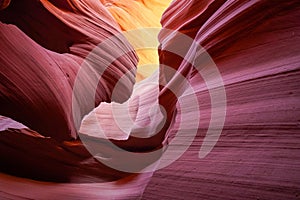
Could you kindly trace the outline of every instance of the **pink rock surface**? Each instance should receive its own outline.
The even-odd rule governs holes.
[[[102,101],[124,101],[130,96],[134,82],[134,71],[136,67],[137,59],[133,49],[130,45],[120,34],[120,29],[103,5],[94,1],[69,1],[63,3],[59,1],[12,1],[9,7],[1,12],[1,49],[1,91],[0,96],[1,114],[12,118],[39,132],[45,136],[50,136],[59,139],[65,139],[76,138],[81,118]],[[111,99],[111,94],[117,81],[126,73],[129,81],[119,84],[120,91],[117,99]],[[99,82],[97,91],[93,90],[94,81],[93,76],[97,76],[101,70],[104,71]],[[93,66],[92,61],[86,59],[92,50],[97,61]],[[93,67],[87,70],[82,67],[82,62],[87,62]],[[100,42],[111,42],[98,48],[95,48]],[[116,59],[111,55],[119,53],[120,57]],[[89,104],[89,99],[95,99],[93,105]],[[78,87],[74,89],[75,81],[79,82]],[[109,63],[113,58],[113,63]]]
[[[194,69],[190,72],[184,68],[189,66],[163,48],[176,44],[176,39],[171,36],[161,34],[162,50],[160,54],[161,62],[176,69],[181,70],[189,77],[191,82],[197,87],[201,104],[200,128],[197,136],[187,152],[178,160],[168,167],[156,172],[152,178],[144,194],[143,199],[155,199],[163,197],[167,199],[299,199],[300,172],[299,123],[300,112],[298,79],[300,74],[300,56],[298,50],[300,46],[299,33],[299,2],[295,1],[206,1],[174,1],[163,16],[162,23],[165,28],[174,29],[187,34],[194,38],[209,52],[219,69],[225,85],[227,99],[226,120],[220,137],[214,149],[204,159],[199,159],[199,150],[204,141],[204,137],[211,119],[210,97],[202,77],[198,76]],[[165,105],[170,105],[170,101],[166,101]],[[196,52],[188,48],[188,52]],[[171,42],[165,44],[166,39]]]
[[[28,178],[22,179],[2,174],[0,178],[0,195],[5,199],[29,198],[52,199],[59,196],[65,199],[114,199],[278,199],[299,199],[300,183],[300,130],[300,91],[298,81],[300,77],[300,45],[299,32],[300,4],[296,1],[226,1],[220,0],[194,1],[182,0],[173,2],[164,14],[161,21],[164,28],[159,35],[160,44],[159,55],[161,64],[158,72],[151,77],[135,85],[133,94],[126,103],[102,104],[91,113],[95,115],[81,127],[82,135],[87,137],[94,152],[113,155],[111,160],[123,162],[124,158],[117,156],[115,149],[106,142],[106,136],[118,145],[141,154],[176,141],[175,146],[168,147],[172,159],[190,140],[191,145],[178,160],[154,173],[135,175],[114,170],[98,162],[89,154],[80,141],[71,141],[60,142],[48,137],[42,132],[37,133],[29,129],[6,129],[0,132],[1,154],[1,171]],[[137,138],[147,136],[160,125],[161,118],[154,118],[162,113],[152,109],[160,103],[166,111],[166,122],[159,134],[149,138]],[[128,124],[120,114],[121,124],[108,122],[114,120],[113,111],[121,112],[127,109],[134,123],[127,127],[122,125]],[[14,53],[8,54],[1,48],[1,58],[17,60],[18,49],[3,39]],[[1,33],[15,28],[1,24]],[[95,127],[99,124],[104,128],[100,135]],[[71,9],[63,4],[54,4],[64,10]],[[40,180],[72,183],[45,183]],[[182,34],[188,35],[192,41],[181,38]],[[1,124],[7,127],[14,123],[6,121]],[[16,31],[19,37],[27,37],[20,31]],[[212,59],[200,48],[199,44],[208,52]],[[182,80],[187,80],[193,90],[188,87]],[[7,75],[5,69],[1,66],[1,73]],[[159,83],[160,87],[151,87],[150,83],[154,85]],[[130,49],[125,41],[120,42]],[[7,34],[2,34],[1,38],[7,38]],[[66,100],[64,106],[71,106]],[[145,90],[138,88],[149,86]],[[43,5],[50,5],[45,0]],[[179,130],[183,133],[175,135]],[[135,58],[132,54],[128,59]],[[86,27],[86,33],[91,27]],[[9,36],[14,36],[11,30]],[[195,138],[191,133],[196,132]],[[33,45],[33,41],[26,39]],[[214,63],[218,71],[213,68]]]

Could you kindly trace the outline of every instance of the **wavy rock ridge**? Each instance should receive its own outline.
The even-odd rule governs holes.
[[[156,5],[157,1],[139,1],[126,5],[121,1],[102,2],[107,8],[96,1],[79,1],[64,3],[53,1],[42,1],[38,3],[13,3],[0,13],[1,25],[0,33],[1,43],[1,114],[15,119],[29,126],[31,130],[6,118],[1,118],[0,153],[2,159],[0,171],[40,181],[33,181],[1,174],[0,194],[4,199],[15,198],[35,198],[38,194],[42,200],[60,196],[66,199],[104,198],[123,199],[200,199],[299,199],[300,171],[299,145],[300,95],[298,84],[300,69],[299,15],[300,5],[298,1],[238,1],[212,0],[202,1],[174,0],[163,14],[161,22],[163,28],[158,37],[160,44],[158,52],[160,65],[157,73],[134,85],[134,71],[138,59],[128,41],[121,36],[112,42],[120,48],[108,44],[107,49],[97,49],[88,62],[92,67],[94,59],[105,65],[112,55],[130,51],[110,66],[106,78],[97,85],[96,105],[102,102],[83,122],[80,132],[87,139],[90,152],[100,152],[103,158],[121,164],[124,160],[107,140],[106,136],[120,146],[141,155],[147,151],[169,145],[170,158],[174,158],[187,142],[192,142],[182,156],[170,165],[153,173],[139,174],[122,172],[110,168],[95,160],[85,148],[84,141],[70,141],[70,135],[77,136],[71,115],[72,93],[76,74],[84,59],[95,46],[114,35],[119,35],[120,30],[112,15],[124,31],[138,26],[130,23],[126,27],[126,20],[137,15],[128,16],[122,10],[135,9],[137,5]],[[89,102],[93,80],[89,70],[83,77],[77,98],[78,116],[77,123],[93,108]],[[14,8],[21,13],[35,10],[53,23],[53,38],[45,36],[42,22],[34,22],[15,16]],[[124,74],[129,74],[120,91],[121,99],[111,99],[116,80]],[[49,184],[41,181],[65,182],[63,184]],[[114,112],[121,115],[116,124]],[[33,24],[33,29],[26,30],[26,24]],[[20,10],[21,4],[30,8]],[[15,23],[18,28],[4,23]],[[158,131],[157,135],[151,136],[152,131]],[[128,122],[128,112],[133,122]],[[159,103],[163,109],[155,109]],[[161,127],[162,117],[166,120]],[[175,149],[169,144],[175,142]],[[98,131],[99,123],[103,132]],[[115,78],[115,70],[120,71]],[[32,193],[38,188],[40,193]],[[126,16],[125,21],[119,16]]]
[[[76,128],[78,128],[82,117],[90,111],[94,106],[90,107],[87,102],[91,96],[95,96],[95,106],[104,101],[111,101],[111,92],[119,78],[129,71],[128,80],[122,88],[117,101],[123,101],[127,99],[131,92],[134,81],[137,58],[129,43],[124,39],[114,37],[120,33],[118,26],[110,15],[102,5],[94,1],[87,2],[83,1],[71,1],[64,3],[57,1],[42,1],[38,2],[24,1],[13,1],[9,7],[1,12],[1,99],[1,114],[12,118],[24,124],[46,136],[50,136],[59,139],[77,138]],[[93,49],[102,55],[97,58],[97,65],[106,68],[115,68],[104,72],[96,93],[93,89],[93,79],[89,78],[93,73],[92,69],[82,73],[81,67],[84,60]],[[110,59],[112,52],[117,53],[115,47],[126,54],[107,67],[106,61]],[[82,82],[78,92],[81,96],[72,97],[74,81]],[[95,49],[98,43],[113,39],[112,44]],[[73,119],[72,112],[79,109],[77,118]],[[76,98],[78,102],[72,105],[72,98]],[[77,76],[81,69],[81,77]],[[17,26],[11,25],[5,23],[11,23]]]

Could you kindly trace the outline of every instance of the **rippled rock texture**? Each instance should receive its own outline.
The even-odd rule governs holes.
[[[299,52],[300,43],[299,36],[299,3],[295,1],[279,1],[275,2],[264,1],[174,1],[164,14],[162,21],[163,28],[174,29],[187,34],[198,42],[208,51],[221,73],[226,91],[226,119],[221,135],[214,149],[204,159],[199,159],[199,151],[212,116],[209,100],[212,96],[208,95],[207,82],[199,77],[195,70],[185,71],[187,65],[177,56],[165,50],[177,40],[168,35],[161,34],[162,50],[160,54],[160,62],[181,71],[189,76],[191,82],[199,87],[200,107],[201,113],[198,135],[189,149],[181,158],[168,167],[155,173],[150,182],[145,192],[144,199],[155,199],[163,197],[169,199],[299,199],[300,162],[299,157],[299,123],[300,111],[298,82],[300,73]],[[208,69],[203,68],[203,72],[210,73]],[[169,100],[164,104],[170,104]],[[187,51],[193,52],[192,48]],[[166,40],[171,42],[165,44]]]
[[[86,105],[91,95],[95,96],[95,106],[104,101],[111,102],[111,92],[119,78],[127,72],[131,73],[126,84],[122,88],[117,100],[122,102],[130,96],[134,82],[134,72],[137,61],[135,54],[129,43],[125,39],[116,37],[120,32],[118,26],[110,15],[102,5],[94,1],[73,1],[62,3],[58,1],[12,1],[10,6],[1,12],[1,114],[12,118],[24,124],[46,136],[50,136],[61,139],[77,138],[75,126],[79,127],[81,118],[93,108]],[[81,67],[83,62],[93,49],[94,56],[98,56],[97,63],[104,68],[108,68],[112,70],[105,70],[96,92],[94,90],[92,75],[99,72],[85,71]],[[108,63],[113,53],[121,53],[126,53],[112,63]],[[75,81],[82,82],[77,90],[80,95],[74,96],[73,92]],[[73,119],[72,108],[79,111],[78,119]],[[96,47],[100,42],[112,40],[108,44],[102,45],[102,49]],[[73,103],[71,98],[77,98]]]
[[[53,199],[59,197],[63,199],[230,199],[300,199],[300,105],[299,100],[300,50],[300,5],[298,1],[266,1],[184,0],[173,1],[161,17],[162,29],[158,36],[159,44],[158,53],[160,68],[149,77],[140,76],[141,81],[133,86],[135,70],[138,62],[134,49],[120,32],[141,27],[155,27],[158,19],[148,25],[144,19],[135,23],[130,20],[138,17],[137,6],[151,7],[158,13],[164,8],[156,1],[102,1],[27,1],[18,2],[12,0],[7,8],[0,11],[1,27],[0,31],[1,77],[1,114],[25,124],[20,124],[1,116],[0,149],[1,161],[0,194],[2,199]],[[158,164],[151,167],[158,171],[141,174],[110,168],[98,161],[102,159],[109,164],[134,164],[138,161],[122,155],[113,144],[142,156],[139,163],[144,167],[154,161],[143,155],[161,148],[166,152]],[[88,63],[91,67],[95,63],[103,68],[110,64],[107,70],[78,71]],[[179,151],[184,154],[169,165],[160,169],[160,165],[176,157]],[[123,80],[116,97],[112,94],[118,79]],[[107,75],[95,86],[95,78],[100,72]],[[75,140],[81,119],[88,113],[79,130],[80,139]],[[105,49],[94,47],[107,40],[112,41],[104,45]],[[151,9],[139,14],[147,16]],[[81,78],[78,83],[75,79],[79,73]],[[98,160],[90,154],[97,152]],[[116,61],[111,64],[110,60],[116,57]],[[89,113],[100,102],[99,106]]]

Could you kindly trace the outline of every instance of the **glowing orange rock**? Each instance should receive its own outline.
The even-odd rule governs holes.
[[[120,26],[123,31],[129,31],[139,29],[140,31],[140,36],[136,38],[134,42],[139,44],[143,44],[145,39],[147,39],[147,35],[151,34],[151,37],[156,38],[157,36],[147,30],[147,28],[161,28],[160,22],[163,11],[167,8],[171,1],[172,0],[149,0],[145,1],[141,0],[120,0],[116,1],[104,0],[100,0],[106,7]],[[142,49],[136,49],[137,54],[139,58],[136,81],[140,81],[151,75],[154,71],[158,69],[159,59],[158,60],[157,48],[146,48]]]

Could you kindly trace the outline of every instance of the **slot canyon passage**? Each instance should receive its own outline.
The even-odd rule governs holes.
[[[300,2],[296,0],[253,0],[249,1],[237,0],[21,0],[0,0],[0,195],[0,199],[68,199],[212,199],[287,200],[300,199],[300,24]]]

